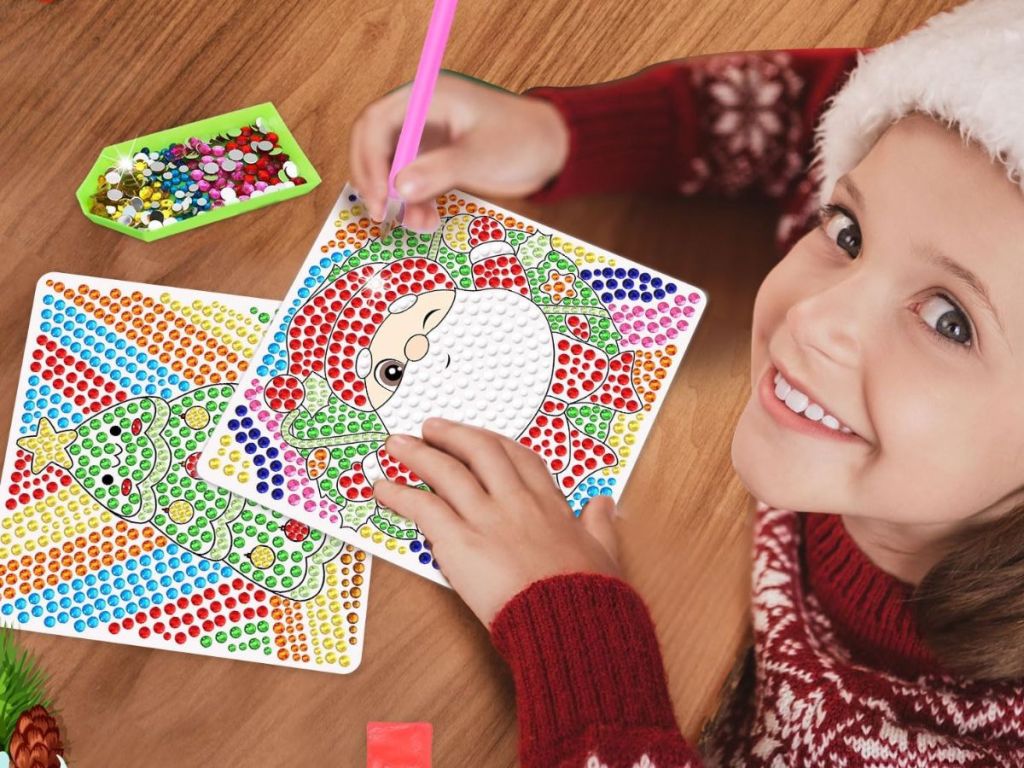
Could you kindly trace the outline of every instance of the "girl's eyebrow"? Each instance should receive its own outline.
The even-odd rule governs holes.
[[[992,316],[1005,336],[1005,329],[995,308],[990,298],[987,288],[977,275],[943,252],[931,243],[915,244],[913,249],[915,254],[949,273],[972,291],[980,302]]]
[[[836,183],[837,186],[843,186],[847,191],[859,208],[867,210],[863,194],[848,175],[844,175]]]
[[[918,256],[949,273],[972,291],[980,303],[991,315],[996,322],[1005,339],[1005,329],[996,310],[985,285],[976,274],[945,253],[931,242],[914,245],[913,252]],[[865,197],[849,175],[844,175],[837,181],[836,186],[842,186],[853,199],[859,208],[866,210]]]

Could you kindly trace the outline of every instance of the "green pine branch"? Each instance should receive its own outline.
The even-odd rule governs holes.
[[[34,657],[17,645],[12,630],[8,627],[0,626],[0,737],[3,747],[8,746],[19,716],[26,710],[37,705],[42,705],[50,712],[53,703],[45,696],[45,676]]]

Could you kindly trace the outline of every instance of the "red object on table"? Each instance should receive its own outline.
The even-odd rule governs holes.
[[[417,722],[412,723],[396,722],[367,722],[367,768],[431,768],[432,724]]]

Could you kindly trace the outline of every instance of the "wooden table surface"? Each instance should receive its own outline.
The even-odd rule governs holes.
[[[12,412],[35,281],[52,270],[278,299],[284,295],[347,176],[349,122],[366,102],[412,77],[430,9],[428,0],[330,0],[125,2],[4,0],[0,7],[0,140],[5,182],[0,188],[0,282],[8,293],[0,321],[0,414]],[[367,720],[433,722],[435,766],[514,766],[516,725],[511,679],[480,625],[450,592],[379,560],[374,565],[362,667],[349,677],[27,633],[18,637],[40,656],[58,703],[71,766],[364,765]],[[620,529],[626,573],[646,599],[657,622],[680,726],[692,738],[715,707],[720,687],[747,639],[750,501],[730,468],[731,428],[748,397],[749,324],[756,287],[773,262],[771,212],[746,204],[619,195],[543,206],[497,201],[540,221],[704,288],[710,305],[623,496]],[[445,64],[516,91],[539,84],[572,85],[618,78],[660,60],[717,51],[884,44],[953,2],[942,0],[586,0],[462,0]],[[91,224],[79,211],[73,192],[106,144],[265,101],[273,101],[324,180],[312,194],[148,245]]]

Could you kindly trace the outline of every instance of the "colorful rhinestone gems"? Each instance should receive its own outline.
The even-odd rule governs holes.
[[[382,441],[393,432],[417,434],[424,419],[435,414],[493,429],[530,447],[543,457],[574,511],[596,494],[619,495],[702,313],[706,301],[699,289],[642,267],[467,195],[454,192],[437,200],[443,223],[433,234],[418,234],[399,227],[383,239],[354,192],[346,188],[325,224],[250,367],[199,460],[198,473],[206,479],[443,584],[429,544],[411,522],[374,503],[371,484],[380,476],[416,485],[422,482],[385,452]],[[270,476],[256,471],[273,459],[282,467]]]
[[[92,199],[91,212],[133,228],[158,229],[209,211],[307,183],[297,165],[279,145],[279,136],[257,120],[254,125],[243,125],[208,139],[192,136],[185,141],[157,148],[143,146],[133,155],[108,168],[97,177],[97,187]]]
[[[284,474],[283,454],[257,438],[254,419],[228,405],[278,306],[275,302],[61,274],[48,274],[38,284],[2,480],[0,526],[0,621],[30,630],[343,673],[360,664],[371,559],[356,547],[232,492],[205,483],[196,472],[200,451],[220,421],[251,431],[261,452],[250,456],[232,435],[215,446],[226,464],[248,460],[248,472],[259,481]]]

